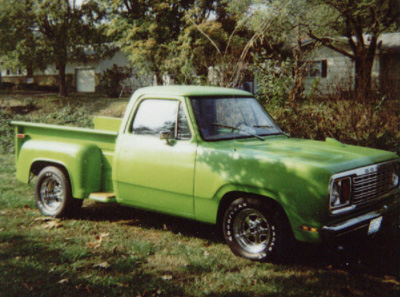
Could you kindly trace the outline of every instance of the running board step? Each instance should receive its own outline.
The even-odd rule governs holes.
[[[88,199],[100,202],[108,203],[111,202],[116,202],[116,198],[115,193],[105,192],[94,192],[89,195]]]

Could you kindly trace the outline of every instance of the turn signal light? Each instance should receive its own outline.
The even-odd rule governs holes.
[[[304,231],[312,232],[317,233],[318,231],[318,229],[314,227],[304,226],[305,225],[301,226],[301,229]]]

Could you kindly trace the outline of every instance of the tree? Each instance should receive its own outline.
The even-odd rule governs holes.
[[[380,46],[379,39],[380,34],[394,29],[399,17],[399,2],[394,0],[308,0],[308,14],[303,17],[303,25],[306,29],[308,35],[317,42],[352,59],[355,64],[355,85],[354,90],[355,94],[358,99],[367,98],[371,89],[371,73],[375,55],[377,50]],[[343,39],[337,38],[344,35]]]
[[[196,1],[191,10],[187,11],[185,15],[185,27],[182,31],[176,44],[176,52],[179,54],[174,57],[174,61],[177,66],[182,65],[181,69],[185,69],[185,78],[189,77],[189,81],[198,80],[199,77],[208,82],[210,71],[213,75],[212,82],[216,83],[222,86],[234,86],[242,80],[243,76],[243,71],[250,56],[247,52],[243,55],[247,43],[252,33],[246,26],[247,17],[242,18],[244,13],[247,9],[250,2],[246,0],[242,7],[235,10],[230,8],[231,3],[227,1]]]
[[[142,74],[155,74],[158,84],[162,81],[162,75],[166,73],[171,74],[177,83],[199,83],[199,79],[204,81],[208,74],[209,67],[213,66],[218,72],[221,79],[221,84],[228,85],[233,73],[232,67],[228,67],[236,64],[232,63],[232,59],[238,60],[247,41],[250,36],[236,14],[229,9],[229,2],[225,0],[181,0],[177,1],[153,0],[103,0],[110,11],[110,24],[109,35],[115,37],[119,45],[129,57],[136,69],[141,70]]]
[[[44,54],[43,50],[40,46],[39,41],[39,36],[31,29],[35,27],[33,18],[26,17],[26,12],[32,9],[32,5],[31,1],[8,1],[0,0],[0,53],[3,54],[3,61],[6,57],[6,64],[11,68],[16,68],[20,66],[27,68],[27,77],[32,77],[33,73],[33,69],[44,69],[46,65],[43,58]]]
[[[2,52],[16,57],[19,63],[29,68],[33,68],[36,62],[43,66],[52,63],[56,65],[59,71],[59,94],[62,96],[66,95],[66,79],[65,70],[67,62],[72,61],[85,62],[92,58],[107,54],[110,47],[104,31],[105,27],[101,22],[104,17],[104,12],[94,0],[87,0],[81,5],[77,5],[75,0],[60,0],[56,1],[48,0],[0,0],[0,21],[3,25],[1,29],[4,34],[3,38],[13,41],[12,45],[17,44],[15,48],[0,48]],[[36,55],[30,57],[28,52],[31,48]],[[27,54],[19,56],[20,51]],[[5,20],[9,26],[5,28]]]
[[[110,23],[108,32],[111,37],[115,39],[119,47],[127,54],[130,61],[134,64],[136,69],[144,75],[155,74],[157,80],[157,84],[161,83],[163,74],[167,71],[167,61],[171,54],[172,44],[178,37],[182,29],[184,24],[182,19],[186,11],[195,0],[171,0],[167,1],[163,0],[102,0],[108,10]]]

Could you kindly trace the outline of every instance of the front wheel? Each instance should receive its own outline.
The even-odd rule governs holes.
[[[281,212],[276,208],[271,205],[266,205],[261,199],[245,198],[241,198],[234,201],[225,212],[223,224],[224,237],[232,252],[239,256],[252,260],[257,260],[261,261],[270,260],[271,258],[280,256],[289,245],[289,239],[290,237],[286,223]]]
[[[47,166],[38,175],[35,186],[35,199],[38,209],[45,215],[57,217],[62,217],[70,214],[82,205],[82,199],[75,199],[72,197],[70,181],[66,173],[58,168],[51,166]]]

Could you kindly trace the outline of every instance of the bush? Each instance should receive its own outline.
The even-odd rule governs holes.
[[[291,61],[288,59],[284,61],[269,59],[263,59],[262,62],[258,62],[254,68],[257,82],[257,97],[261,102],[265,102],[269,104],[284,106],[288,99],[290,91],[294,85],[294,79],[292,75],[292,70]]]
[[[383,99],[381,101],[373,100],[362,102],[357,102],[353,100],[345,100],[337,99],[335,100],[320,101],[312,104],[308,103],[298,104],[288,107],[283,107],[268,105],[267,109],[272,109],[271,113],[283,130],[289,133],[294,137],[323,140],[327,137],[332,137],[344,143],[369,147],[393,151],[400,155],[400,122],[399,117],[400,109],[398,101],[391,101]]]
[[[0,109],[0,140],[1,138],[0,145],[0,153],[3,154],[1,153],[13,152],[14,148],[14,127],[10,124],[11,120],[17,120],[20,118],[17,116],[13,116],[10,110],[2,109]]]
[[[73,107],[67,102],[63,102],[61,106],[58,103],[58,109],[55,109],[55,111],[43,114],[44,113],[29,113],[25,115],[20,114],[19,111],[11,109],[13,108],[0,109],[0,154],[5,153],[10,153],[14,152],[14,144],[15,128],[11,125],[11,121],[21,121],[45,123],[51,124],[72,126],[85,127],[93,127],[92,122],[92,115],[97,109],[102,107],[103,103],[94,102],[86,103],[81,105],[77,104]]]
[[[126,67],[120,67],[114,64],[112,68],[106,70],[101,77],[98,89],[99,92],[104,93],[108,96],[112,98],[118,98],[120,93],[122,89],[122,82],[128,78],[132,75],[130,68]]]
[[[8,82],[0,82],[0,90],[11,90],[15,85],[14,83]]]
[[[36,90],[38,86],[35,84],[21,83],[17,85],[17,89],[20,90]]]

